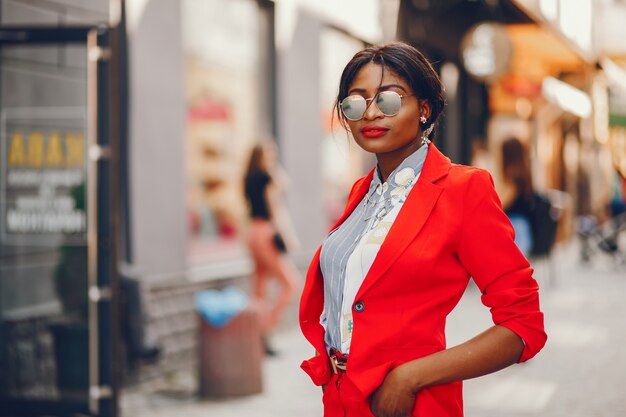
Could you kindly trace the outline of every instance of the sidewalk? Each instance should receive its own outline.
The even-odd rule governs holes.
[[[313,350],[306,343],[296,327],[282,332],[273,339],[276,347],[280,346],[280,356],[266,359],[263,365],[264,377],[264,393],[253,396],[223,400],[198,400],[195,396],[179,398],[155,394],[136,392],[127,393],[122,401],[122,417],[240,417],[244,416],[267,417],[297,416],[302,417],[322,417],[321,389],[312,385],[309,379],[299,368],[299,364],[307,354],[312,354]]]
[[[549,282],[547,265],[536,264],[536,276],[541,286],[541,303],[546,316],[546,326],[549,337],[547,346],[536,358],[524,364],[511,367],[501,372],[464,383],[466,417],[580,417],[585,416],[626,417],[626,360],[622,351],[626,343],[626,327],[623,322],[626,312],[626,267],[617,268],[608,258],[599,258],[595,266],[583,267],[579,264],[575,245],[556,252],[553,258],[557,277]],[[301,360],[312,354],[312,349],[303,338],[295,325],[290,325],[274,337],[274,345],[280,348],[280,357],[266,359],[264,366],[264,392],[260,395],[220,401],[199,400],[189,392],[178,396],[126,390],[122,399],[122,416],[127,417],[201,417],[238,417],[242,416],[269,417],[322,417],[321,390],[313,385],[299,367]],[[492,325],[488,311],[480,302],[480,293],[471,284],[461,302],[448,320],[448,345],[452,346],[471,337]],[[192,387],[194,381],[186,381]]]

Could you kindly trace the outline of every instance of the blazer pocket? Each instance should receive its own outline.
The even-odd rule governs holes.
[[[444,348],[434,345],[421,345],[423,346],[407,347],[397,347],[381,348],[379,351],[379,362],[380,364],[392,362],[392,369],[404,363],[427,356],[442,350]]]
[[[462,381],[455,381],[455,382],[428,387],[417,393],[417,399],[415,409],[415,415],[420,416],[438,417],[459,416],[463,416],[462,385]]]

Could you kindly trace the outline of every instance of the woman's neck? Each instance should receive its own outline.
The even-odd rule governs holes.
[[[422,145],[421,140],[417,140],[404,147],[391,152],[376,154],[379,171],[382,181],[386,182],[389,176],[405,159],[419,149]]]

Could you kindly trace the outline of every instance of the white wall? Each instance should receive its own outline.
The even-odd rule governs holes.
[[[186,268],[186,225],[184,167],[185,110],[180,8],[179,2],[168,0],[127,0],[129,52],[130,119],[131,213],[133,256],[133,271],[146,282],[180,277]]]
[[[323,25],[318,18],[306,12],[300,12],[296,28],[290,47],[278,53],[278,130],[282,161],[292,180],[288,196],[288,206],[298,236],[301,242],[303,257],[309,255],[321,242],[326,227],[322,205],[321,141],[323,136],[319,103],[320,93],[320,34]]]

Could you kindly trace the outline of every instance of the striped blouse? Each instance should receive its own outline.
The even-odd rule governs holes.
[[[402,162],[389,176],[386,182],[382,182],[378,168],[371,182],[369,190],[363,199],[345,221],[328,235],[323,242],[320,260],[320,266],[324,279],[324,310],[319,320],[326,330],[325,339],[327,349],[333,348],[348,355],[353,328],[352,307],[355,297],[399,211],[420,174],[428,151],[428,146],[422,146]]]

